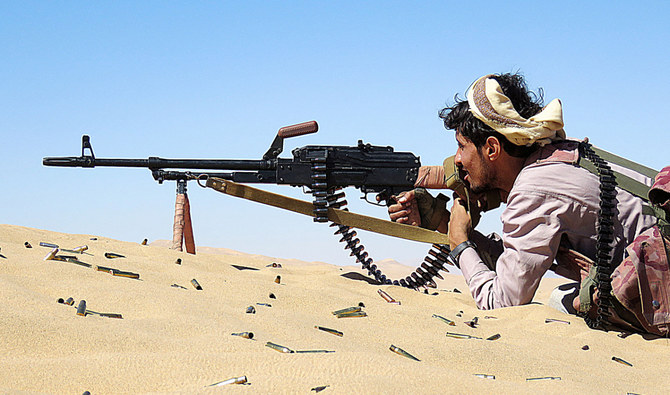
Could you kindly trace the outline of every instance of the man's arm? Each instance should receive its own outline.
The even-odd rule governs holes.
[[[477,251],[472,248],[465,248],[459,258],[460,268],[479,309],[489,309],[526,304],[531,301],[542,277],[552,264],[560,241],[561,229],[561,217],[572,210],[573,202],[556,195],[549,195],[534,189],[533,191],[518,191],[510,195],[507,206],[501,217],[503,224],[503,250],[496,263],[496,271],[492,271],[484,264]],[[467,212],[455,201],[449,226],[449,234],[453,249],[463,241],[479,239],[468,228]],[[493,255],[497,251],[490,251]]]

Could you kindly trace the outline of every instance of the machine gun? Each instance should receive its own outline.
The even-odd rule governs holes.
[[[95,158],[89,136],[82,136],[82,154],[77,157],[47,157],[43,159],[44,166],[73,167],[134,167],[150,169],[155,180],[161,183],[165,181],[177,181],[177,195],[186,195],[186,181],[197,180],[198,184],[231,195],[313,216],[315,222],[332,222],[353,256],[382,284],[395,284],[416,288],[426,285],[435,285],[432,279],[447,262],[448,242],[446,235],[420,228],[352,213],[343,208],[347,205],[342,187],[354,187],[360,189],[366,201],[377,204],[367,198],[370,193],[376,194],[379,201],[391,202],[392,197],[401,192],[413,189],[419,178],[420,158],[409,152],[395,152],[393,148],[366,144],[359,140],[357,146],[310,145],[294,149],[292,159],[278,157],[283,151],[284,139],[318,132],[318,123],[313,121],[280,128],[270,147],[260,160],[222,159],[166,159],[158,157],[150,157],[146,159],[125,159]],[[425,271],[418,269],[404,280],[392,281],[386,278],[367,255],[352,227],[417,241],[434,243],[433,248],[423,265]],[[288,185],[306,188],[313,198],[312,204],[244,185],[251,183]]]

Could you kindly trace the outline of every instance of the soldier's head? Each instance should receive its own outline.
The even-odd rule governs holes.
[[[439,115],[443,120],[446,128],[455,130],[459,148],[456,157],[456,164],[465,171],[473,192],[477,193],[496,188],[501,171],[508,171],[494,167],[511,161],[507,160],[496,162],[501,158],[515,158],[517,163],[540,147],[553,141],[564,139],[561,104],[557,98],[543,108],[542,92],[536,93],[529,91],[522,76],[518,74],[485,75],[475,81],[468,91],[466,100],[460,100],[456,96],[456,104],[441,110]]]

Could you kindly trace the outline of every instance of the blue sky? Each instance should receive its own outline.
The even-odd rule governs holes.
[[[358,139],[421,155],[423,165],[438,164],[457,149],[452,133],[444,130],[436,113],[482,74],[521,70],[532,90],[544,89],[545,101],[561,97],[568,136],[590,138],[593,144],[657,169],[669,163],[666,119],[670,84],[669,24],[670,6],[665,2],[554,2],[329,2],[307,1],[277,2],[128,2],[0,2],[0,41],[2,88],[0,92],[0,180],[5,190],[0,196],[0,222],[69,233],[95,234],[130,241],[171,239],[175,189],[173,183],[158,185],[146,169],[71,169],[42,167],[42,156],[78,156],[82,134],[89,134],[97,157],[260,158],[281,126],[316,119],[320,125],[319,133],[286,141],[284,157],[295,147],[313,144],[355,145]],[[203,190],[192,184],[189,188],[196,243],[273,256],[353,264],[328,227],[313,223],[311,219]],[[392,258],[410,264],[421,262],[428,246],[365,233],[360,237],[374,259]],[[358,191],[347,190],[351,210],[385,218],[385,210],[357,202]],[[498,231],[498,213],[489,214],[479,227],[485,232]],[[299,189],[272,186],[269,190],[309,200]]]

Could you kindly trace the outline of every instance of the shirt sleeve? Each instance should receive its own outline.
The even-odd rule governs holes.
[[[501,217],[503,224],[503,250],[496,262],[496,270],[492,271],[485,265],[477,252],[469,247],[461,255],[459,261],[461,270],[479,309],[488,309],[526,304],[531,302],[542,277],[552,264],[556,254],[561,235],[561,225],[560,218],[568,209],[570,202],[559,194],[554,194],[531,188],[527,189],[515,188],[508,198],[508,204]]]

